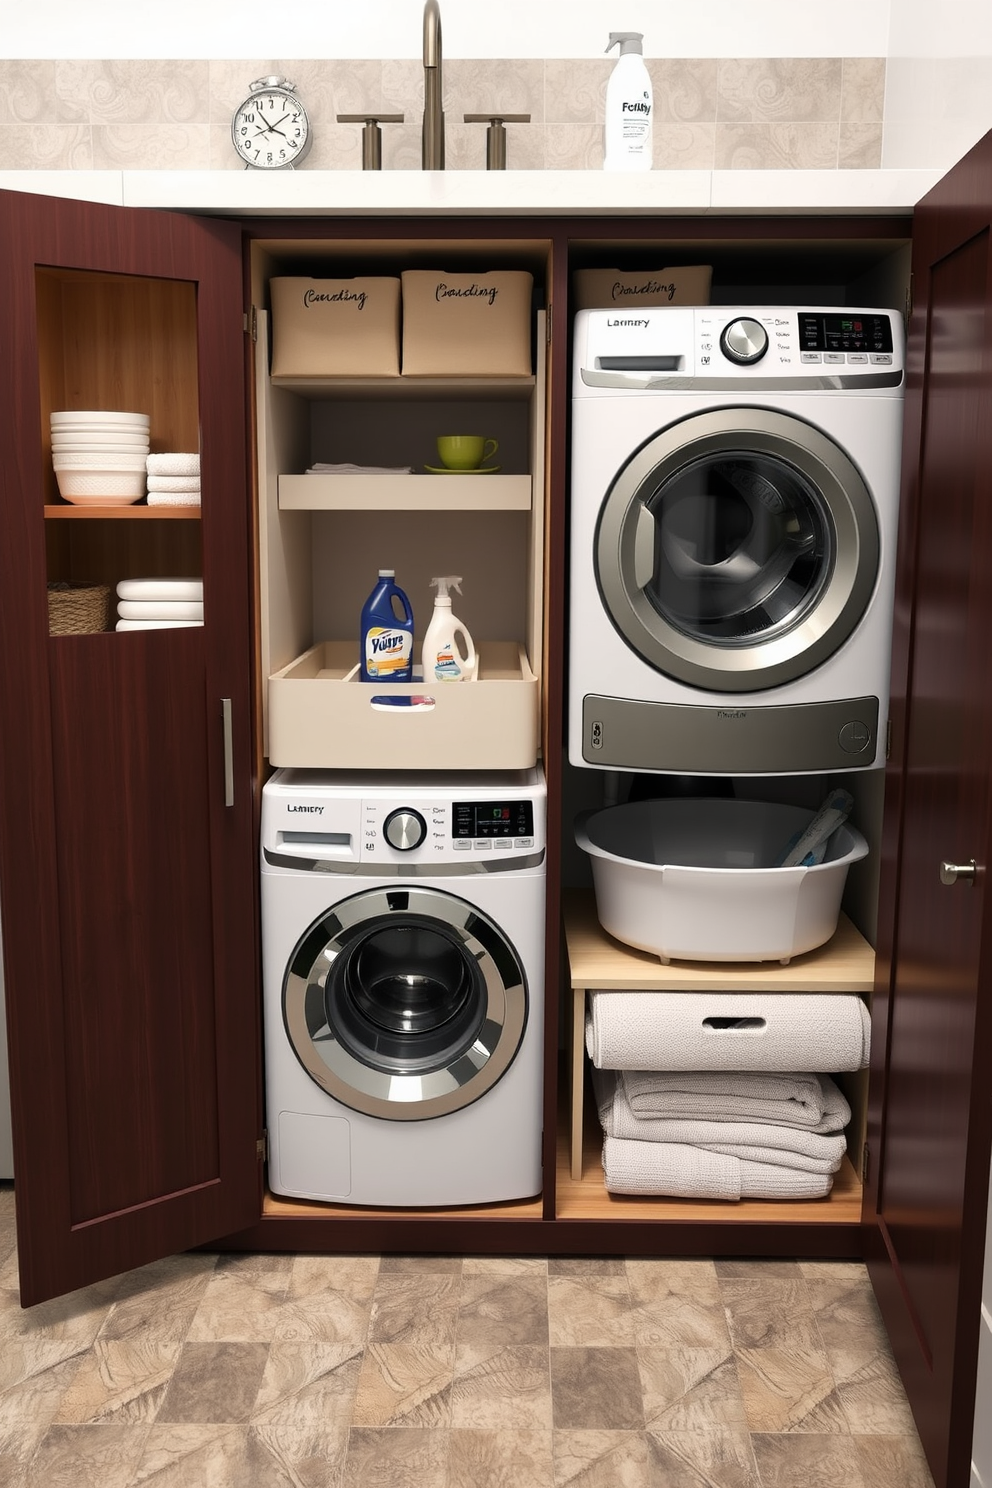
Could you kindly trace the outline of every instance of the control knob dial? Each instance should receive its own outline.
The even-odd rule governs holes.
[[[425,819],[417,810],[407,807],[401,807],[392,811],[387,815],[383,824],[383,833],[388,844],[399,852],[413,851],[423,843],[427,834],[427,825]]]
[[[750,365],[760,361],[767,351],[769,342],[766,330],[760,322],[750,317],[742,317],[729,323],[722,332],[720,338],[720,348],[726,358],[737,365]]]

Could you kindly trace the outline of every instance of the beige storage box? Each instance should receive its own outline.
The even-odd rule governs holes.
[[[538,754],[538,680],[529,665],[524,647],[515,641],[484,641],[478,645],[479,677],[472,683],[444,683],[428,688],[423,682],[374,684],[357,681],[357,645],[354,641],[321,642],[268,679],[268,755],[272,766],[359,769],[521,769],[535,765]],[[388,706],[384,698],[412,697],[414,705]]]
[[[354,377],[399,375],[400,335],[400,279],[383,277],[336,279],[279,277],[270,280],[272,335],[272,377]]]
[[[705,305],[709,303],[712,274],[711,266],[702,265],[651,270],[627,271],[616,269],[588,269],[574,271],[572,283],[573,309],[656,307],[668,305]]]
[[[448,273],[439,271],[413,270],[402,273],[403,317],[402,374],[410,376],[518,376],[532,373],[531,330],[532,274],[518,271],[495,271],[487,273]]]

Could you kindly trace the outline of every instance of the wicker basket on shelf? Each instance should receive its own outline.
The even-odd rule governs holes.
[[[112,589],[110,585],[57,582],[48,584],[49,635],[73,635],[102,632],[112,630]]]

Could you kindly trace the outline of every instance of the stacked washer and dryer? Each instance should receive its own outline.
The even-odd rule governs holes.
[[[293,1197],[371,1206],[428,1207],[482,1204],[535,1196],[542,1188],[543,1029],[545,916],[545,784],[539,768],[517,772],[365,775],[281,769],[263,787],[261,830],[261,893],[268,1167],[271,1191]]]
[[[884,764],[903,394],[903,331],[897,313],[875,309],[712,306],[578,312],[573,349],[568,753],[572,764],[596,768],[698,775],[767,776],[872,769]]]

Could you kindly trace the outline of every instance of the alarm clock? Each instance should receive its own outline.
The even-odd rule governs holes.
[[[271,170],[293,168],[306,158],[312,144],[312,133],[308,115],[291,82],[280,77],[266,77],[251,83],[249,96],[237,107],[232,120],[232,139],[235,151],[248,169]]]

